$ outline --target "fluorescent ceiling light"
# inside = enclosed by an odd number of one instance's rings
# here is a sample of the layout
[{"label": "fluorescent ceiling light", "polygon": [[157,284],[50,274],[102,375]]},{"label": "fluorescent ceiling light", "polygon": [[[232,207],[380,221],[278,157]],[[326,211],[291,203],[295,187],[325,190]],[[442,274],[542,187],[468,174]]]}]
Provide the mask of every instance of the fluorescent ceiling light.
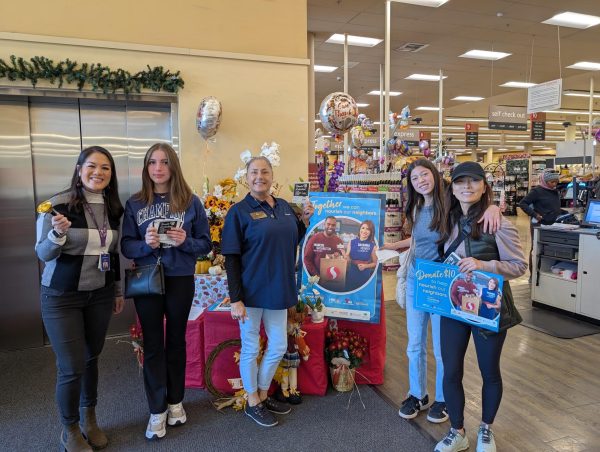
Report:
[{"label": "fluorescent ceiling light", "polygon": [[591,62],[583,61],[582,62],[578,62],[572,65],[566,67],[568,68],[584,70],[600,70],[600,63],[595,62]]},{"label": "fluorescent ceiling light", "polygon": [[[379,90],[373,90],[368,93],[370,95],[380,95],[381,91]],[[398,96],[402,94],[402,92],[390,91],[389,94],[391,96]]]},{"label": "fluorescent ceiling light", "polygon": [[[422,74],[411,74],[411,75],[405,78],[405,79],[410,80],[431,81],[438,81],[440,80],[440,76],[438,75]],[[443,79],[447,78],[447,76],[442,76]]]},{"label": "fluorescent ceiling light", "polygon": [[425,106],[419,106],[421,107],[417,107],[416,110],[427,111],[439,111],[440,108],[439,107]]},{"label": "fluorescent ceiling light", "polygon": [[334,66],[318,65],[314,65],[314,72],[325,72],[329,73],[334,71],[338,68]]},{"label": "fluorescent ceiling light", "polygon": [[[373,38],[357,36],[352,35],[348,35],[348,45],[351,45],[365,47],[373,47],[377,45],[383,41],[382,39]],[[345,40],[344,34],[334,34],[325,42],[329,43],[340,44],[344,44]]]},{"label": "fluorescent ceiling light", "polygon": [[471,50],[459,56],[459,57],[468,58],[487,60],[491,60],[495,61],[507,57],[511,55],[511,53],[500,52],[481,50]]},{"label": "fluorescent ceiling light", "polygon": [[484,99],[483,97],[473,96],[458,96],[452,99],[453,100],[460,101],[473,102],[480,101]]},{"label": "fluorescent ceiling light", "polygon": [[317,123],[321,123],[321,120],[317,119],[315,119],[314,122]]},{"label": "fluorescent ceiling light", "polygon": [[367,107],[371,104],[365,103],[357,103],[357,105],[356,103],[357,107],[362,108]]},{"label": "fluorescent ceiling light", "polygon": [[[578,91],[579,90],[568,90],[563,92],[563,95],[568,96],[589,98],[590,95],[588,90],[587,92],[582,90]],[[594,98],[600,98],[600,93],[596,92],[593,95]]]},{"label": "fluorescent ceiling light", "polygon": [[514,81],[510,81],[500,85],[498,85],[503,87],[520,88],[528,88],[534,86],[536,86],[536,83],[524,82]]},{"label": "fluorescent ceiling light", "polygon": [[415,5],[431,7],[437,7],[441,6],[449,1],[450,0],[391,0],[399,3],[403,3]]},{"label": "fluorescent ceiling light", "polygon": [[489,118],[475,118],[455,117],[446,117],[445,119],[446,121],[463,122],[487,122]]},{"label": "fluorescent ceiling light", "polygon": [[[586,115],[590,114],[588,110],[549,110],[547,111],[543,111],[544,113],[561,114],[585,115]],[[598,112],[593,112],[594,115]]]},{"label": "fluorescent ceiling light", "polygon": [[546,24],[575,28],[584,29],[600,24],[600,17],[589,15],[571,12],[563,12],[565,13],[558,14],[547,20],[542,22]]}]

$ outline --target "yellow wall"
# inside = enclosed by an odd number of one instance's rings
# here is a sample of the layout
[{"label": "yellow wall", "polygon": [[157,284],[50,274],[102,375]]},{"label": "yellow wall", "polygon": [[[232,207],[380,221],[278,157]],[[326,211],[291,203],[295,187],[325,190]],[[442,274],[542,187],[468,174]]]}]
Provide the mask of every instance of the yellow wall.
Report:
[{"label": "yellow wall", "polygon": [[170,0],[146,0],[142,1],[126,0],[81,1],[65,0],[40,0],[20,1],[2,0],[0,10],[0,30],[8,32],[146,44],[267,55],[306,58],[307,9],[305,0]]},{"label": "yellow wall", "polygon": [[[268,62],[101,48],[65,44],[26,42],[0,38],[0,57],[5,59],[12,54],[26,58],[41,55],[57,60],[69,58],[82,62],[98,62],[114,68],[124,68],[133,73],[148,66],[161,65],[173,71],[180,70],[186,85],[179,95],[179,128],[181,157],[186,179],[198,191],[206,174],[212,183],[223,177],[231,177],[240,165],[239,154],[247,148],[256,154],[264,141],[277,141],[281,146],[281,167],[275,169],[275,180],[285,185],[301,177],[306,179],[308,157],[307,148],[308,121],[308,67],[305,59],[293,60],[291,64],[280,62]],[[299,56],[301,52],[290,49],[302,42],[304,55],[306,51],[306,2],[302,0],[285,0],[217,1],[212,2],[194,1],[190,11],[195,14],[196,9],[209,10],[216,20],[217,12],[221,12],[223,27],[219,33],[223,40],[223,47],[231,50],[236,46],[254,54],[273,51],[273,55]],[[221,125],[207,155],[205,143],[196,130],[195,118],[200,99],[210,95],[217,97],[222,102],[223,112]],[[296,11],[296,20],[303,25],[302,31],[292,23],[288,29],[294,36],[270,40],[268,44],[258,44],[251,50],[252,42],[241,38],[241,32],[269,27],[272,22],[282,20],[276,15],[266,14],[269,5],[279,13],[289,9]],[[86,31],[67,24],[68,19],[59,20],[58,15],[65,9],[57,6],[67,1],[50,2],[47,10],[38,10],[49,14],[44,31],[62,32],[57,27],[65,25],[71,36]],[[168,6],[158,6],[158,2],[150,1],[155,7],[149,16],[155,15],[154,9],[163,10],[169,26],[159,33],[177,32],[183,40],[186,34],[182,32],[193,24],[183,11],[178,17],[182,20],[180,28]],[[83,20],[91,11],[84,3],[77,4],[86,14],[68,14],[70,20],[80,22],[78,26],[90,25],[90,31],[85,34],[86,38],[99,37],[101,20]],[[40,12],[30,21],[19,20],[20,33],[37,33]],[[137,33],[140,38],[151,40],[148,27],[138,20],[131,20],[132,36]],[[256,4],[257,8],[240,8],[233,14],[226,14],[224,4]],[[95,3],[96,16],[103,17],[110,4],[115,3],[111,0],[105,3]],[[246,42],[237,42],[229,33],[230,27],[239,30],[233,35]],[[18,9],[15,2],[6,5],[14,15]],[[115,25],[124,28],[126,19],[118,19]],[[1,78],[0,86],[15,86]],[[281,196],[291,197],[287,188],[281,192]],[[197,44],[196,48],[204,49],[205,40]],[[305,5],[302,13],[298,12],[297,4]],[[127,36],[122,29],[116,36]],[[211,41],[215,45],[220,44],[216,38]],[[26,9],[30,8],[26,3],[20,3]],[[198,26],[202,26],[202,20],[198,19]],[[211,5],[200,8],[199,4]],[[239,17],[245,11],[246,17]]]}]

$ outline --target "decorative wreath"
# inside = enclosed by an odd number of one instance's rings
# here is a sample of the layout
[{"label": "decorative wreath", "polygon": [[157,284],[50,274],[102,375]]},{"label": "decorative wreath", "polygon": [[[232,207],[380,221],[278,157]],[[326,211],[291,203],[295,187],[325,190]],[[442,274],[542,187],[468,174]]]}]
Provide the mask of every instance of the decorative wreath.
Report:
[{"label": "decorative wreath", "polygon": [[204,373],[204,378],[207,390],[213,395],[219,399],[231,397],[229,395],[221,392],[213,385],[212,380],[212,367],[214,362],[221,352],[227,348],[236,346],[241,347],[241,339],[230,339],[223,342],[217,345],[214,350],[210,353],[206,362]]}]

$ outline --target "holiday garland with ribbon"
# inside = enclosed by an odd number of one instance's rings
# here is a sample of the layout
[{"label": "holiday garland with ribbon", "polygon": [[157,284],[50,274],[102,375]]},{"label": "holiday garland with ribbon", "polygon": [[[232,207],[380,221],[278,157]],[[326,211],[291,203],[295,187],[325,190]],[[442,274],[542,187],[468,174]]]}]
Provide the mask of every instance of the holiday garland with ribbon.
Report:
[{"label": "holiday garland with ribbon", "polygon": [[11,81],[24,80],[29,80],[34,88],[40,80],[46,80],[53,84],[57,82],[59,89],[64,83],[75,84],[80,92],[86,84],[90,85],[93,91],[101,90],[104,94],[113,93],[121,89],[125,94],[132,93],[140,93],[142,89],[149,89],[156,92],[163,91],[175,93],[185,85],[180,76],[180,71],[172,73],[161,66],[153,67],[147,66],[147,69],[133,74],[121,68],[114,70],[98,63],[84,63],[80,65],[75,61],[68,59],[56,63],[49,58],[36,56],[28,60],[11,55],[10,62],[0,59],[0,79],[5,78]]}]

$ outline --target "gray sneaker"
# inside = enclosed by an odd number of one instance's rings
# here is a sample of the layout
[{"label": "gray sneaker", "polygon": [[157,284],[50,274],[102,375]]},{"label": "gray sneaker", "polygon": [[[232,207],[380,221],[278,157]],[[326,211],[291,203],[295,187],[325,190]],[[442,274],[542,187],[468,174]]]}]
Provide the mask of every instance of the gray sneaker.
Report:
[{"label": "gray sneaker", "polygon": [[145,435],[147,439],[152,440],[163,438],[165,436],[166,432],[167,411],[163,412],[165,413],[151,414],[150,416]]},{"label": "gray sneaker", "polygon": [[469,448],[469,442],[467,436],[462,436],[455,428],[451,428],[447,435],[439,442],[437,444],[433,452],[454,452],[463,451]]},{"label": "gray sneaker", "polygon": [[476,452],[496,452],[496,447],[495,443],[494,434],[490,427],[486,425],[481,425],[478,432],[478,439],[477,443]]},{"label": "gray sneaker", "polygon": [[245,414],[254,420],[258,424],[265,427],[271,427],[277,425],[278,423],[277,419],[273,415],[266,407],[262,402],[256,405],[251,407],[247,402],[244,409]]},{"label": "gray sneaker", "polygon": [[177,426],[185,424],[186,420],[187,420],[186,413],[181,402],[177,404],[169,404],[168,407],[167,422],[169,426]]}]

